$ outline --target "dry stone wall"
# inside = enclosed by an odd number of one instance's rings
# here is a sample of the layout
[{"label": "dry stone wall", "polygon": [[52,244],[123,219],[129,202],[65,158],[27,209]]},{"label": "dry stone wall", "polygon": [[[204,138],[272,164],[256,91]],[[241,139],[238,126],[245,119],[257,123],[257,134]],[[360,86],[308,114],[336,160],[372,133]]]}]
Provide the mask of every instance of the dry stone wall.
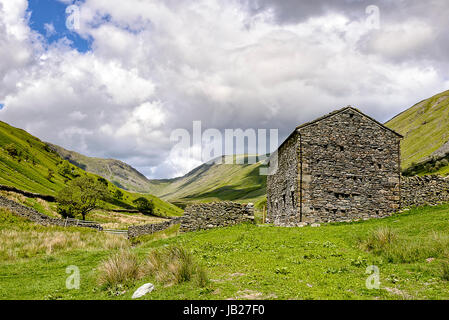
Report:
[{"label": "dry stone wall", "polygon": [[208,229],[229,226],[245,222],[254,222],[254,207],[251,205],[246,205],[228,201],[218,202],[196,204],[187,207],[182,218],[181,223],[180,231],[184,232]]},{"label": "dry stone wall", "polygon": [[30,192],[18,189],[14,187],[5,185],[0,185],[0,191],[7,191],[17,193],[25,196],[29,198],[37,198],[45,200],[51,202],[56,202],[56,198],[55,197],[50,195],[46,195],[35,193]]},{"label": "dry stone wall", "polygon": [[128,228],[128,237],[129,239],[144,235],[150,234],[167,229],[173,225],[178,224],[181,222],[182,217],[178,217],[163,222],[161,223],[147,224],[143,225],[132,226]]},{"label": "dry stone wall", "polygon": [[185,232],[222,227],[233,225],[244,222],[254,222],[254,208],[251,204],[245,205],[228,201],[221,202],[217,202],[197,204],[188,206],[185,211],[183,216],[168,220],[161,223],[132,226],[128,228],[128,238],[132,238],[153,233],[164,230],[176,224],[180,224],[180,231]]},{"label": "dry stone wall", "polygon": [[428,205],[435,205],[447,202],[449,202],[449,177],[444,178],[436,175],[430,176],[403,178],[401,186],[401,206],[406,207]]},{"label": "dry stone wall", "polygon": [[49,217],[31,208],[22,205],[14,201],[8,199],[0,195],[0,207],[3,207],[17,215],[41,225],[47,226],[52,225],[66,227],[71,226],[86,227],[95,229],[102,230],[101,224],[92,223],[88,223],[78,224],[78,222],[74,220],[67,220]]}]

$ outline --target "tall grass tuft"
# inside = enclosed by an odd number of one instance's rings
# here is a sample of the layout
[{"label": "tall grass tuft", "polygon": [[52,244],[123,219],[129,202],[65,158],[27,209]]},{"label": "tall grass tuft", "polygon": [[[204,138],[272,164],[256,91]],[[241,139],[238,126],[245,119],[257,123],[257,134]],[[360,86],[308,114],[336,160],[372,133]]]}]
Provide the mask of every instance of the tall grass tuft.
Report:
[{"label": "tall grass tuft", "polygon": [[193,256],[190,252],[183,248],[178,246],[172,246],[170,247],[154,250],[148,255],[143,268],[145,273],[150,273],[154,275],[157,281],[168,284],[178,284],[195,279],[197,284],[200,286],[205,286],[208,282],[206,271],[195,261]]},{"label": "tall grass tuft", "polygon": [[441,278],[446,281],[449,281],[449,262],[446,261],[442,263],[441,268]]},{"label": "tall grass tuft", "polygon": [[418,236],[399,236],[395,230],[385,227],[373,231],[366,239],[361,241],[360,246],[363,249],[386,258],[388,262],[395,263],[407,263],[419,261],[423,261],[428,258],[449,258],[449,236],[445,234],[433,232],[429,234]]},{"label": "tall grass tuft", "polygon": [[395,230],[388,227],[381,227],[381,228],[374,230],[366,240],[362,242],[361,246],[366,250],[371,251],[378,252],[384,250],[394,244],[398,239],[398,235]]},{"label": "tall grass tuft", "polygon": [[100,285],[108,288],[112,288],[118,285],[126,285],[130,284],[141,277],[142,273],[140,271],[140,265],[136,255],[132,253],[128,250],[122,250],[103,262],[98,269],[99,273],[98,281]]}]

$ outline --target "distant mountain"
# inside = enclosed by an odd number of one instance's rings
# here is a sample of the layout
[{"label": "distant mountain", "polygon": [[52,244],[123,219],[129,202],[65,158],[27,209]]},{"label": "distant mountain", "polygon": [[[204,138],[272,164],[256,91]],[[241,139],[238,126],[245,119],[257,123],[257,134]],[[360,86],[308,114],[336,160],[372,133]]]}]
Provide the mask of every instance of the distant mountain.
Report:
[{"label": "distant mountain", "polygon": [[399,114],[385,124],[387,126],[403,135],[404,138],[401,144],[402,168],[407,170],[412,164],[429,163],[426,170],[422,165],[417,167],[414,173],[434,173],[449,174],[449,168],[443,158],[449,155],[449,90],[420,102],[403,112]]},{"label": "distant mountain", "polygon": [[[261,163],[248,164],[248,156],[243,159],[245,164],[225,164],[224,157],[223,158],[222,164],[217,164],[213,161],[204,164],[194,169],[182,177],[173,179],[155,180],[151,180],[151,185],[150,192],[165,200],[169,201],[179,206],[183,206],[192,202],[203,202],[225,200],[229,200],[243,202],[253,202],[257,203],[263,201],[266,195],[266,176],[260,175],[259,170]],[[245,156],[239,155],[234,157],[241,158]]]},{"label": "distant mountain", "polygon": [[51,149],[58,153],[62,158],[67,160],[74,165],[87,171],[101,176],[109,180],[117,186],[123,189],[135,192],[148,193],[151,185],[150,181],[142,174],[131,166],[121,161],[113,159],[106,159],[89,157],[76,152],[67,150],[59,146],[48,143]]}]

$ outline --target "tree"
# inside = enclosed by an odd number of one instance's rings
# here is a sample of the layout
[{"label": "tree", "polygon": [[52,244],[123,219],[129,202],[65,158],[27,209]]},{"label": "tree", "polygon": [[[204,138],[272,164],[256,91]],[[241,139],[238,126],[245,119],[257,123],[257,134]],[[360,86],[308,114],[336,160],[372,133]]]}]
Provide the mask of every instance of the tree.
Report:
[{"label": "tree", "polygon": [[65,160],[59,165],[58,166],[58,172],[61,176],[68,177],[71,173],[71,167],[68,161],[66,160]]},{"label": "tree", "polygon": [[74,217],[77,215],[81,215],[84,221],[87,214],[97,207],[98,201],[107,198],[107,189],[104,185],[93,178],[88,176],[81,176],[69,182],[67,186],[60,191],[57,196],[58,207],[57,210],[63,217]]},{"label": "tree", "polygon": [[106,187],[108,186],[108,182],[105,178],[101,177],[98,177],[97,181],[98,179],[98,183],[99,182],[106,186]]},{"label": "tree", "polygon": [[119,200],[122,200],[123,198],[123,193],[118,189],[117,188],[113,195],[113,197]]},{"label": "tree", "polygon": [[54,176],[54,170],[49,168],[48,169],[47,178],[50,182],[51,180]]},{"label": "tree", "polygon": [[19,157],[21,154],[20,150],[18,150],[17,146],[15,144],[11,143],[4,146],[4,149],[8,154],[9,155],[14,158]]},{"label": "tree", "polygon": [[134,200],[133,201],[133,202],[136,206],[138,210],[144,214],[153,214],[154,209],[154,205],[152,200],[149,200],[143,197],[140,197]]}]

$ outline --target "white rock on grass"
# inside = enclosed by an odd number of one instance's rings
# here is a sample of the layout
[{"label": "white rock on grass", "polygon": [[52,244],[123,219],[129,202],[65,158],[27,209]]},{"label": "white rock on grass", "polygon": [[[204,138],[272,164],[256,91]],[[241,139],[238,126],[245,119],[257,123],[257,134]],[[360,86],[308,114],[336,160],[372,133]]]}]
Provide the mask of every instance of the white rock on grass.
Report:
[{"label": "white rock on grass", "polygon": [[154,285],[150,283],[146,283],[137,289],[134,293],[132,297],[132,299],[136,299],[141,297],[147,294],[148,293],[152,292],[154,289]]}]

